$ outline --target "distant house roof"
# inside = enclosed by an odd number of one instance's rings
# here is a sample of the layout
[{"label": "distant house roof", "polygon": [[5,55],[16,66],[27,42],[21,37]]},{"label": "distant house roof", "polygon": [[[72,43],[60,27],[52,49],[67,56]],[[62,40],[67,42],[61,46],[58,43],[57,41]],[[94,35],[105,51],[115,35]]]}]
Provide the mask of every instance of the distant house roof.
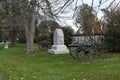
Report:
[{"label": "distant house roof", "polygon": [[[101,31],[99,27],[94,27],[94,35],[93,33],[94,37],[96,35],[102,35]],[[77,34],[72,35],[75,36],[86,36],[86,35],[82,33],[81,29],[79,28],[76,33]]]}]

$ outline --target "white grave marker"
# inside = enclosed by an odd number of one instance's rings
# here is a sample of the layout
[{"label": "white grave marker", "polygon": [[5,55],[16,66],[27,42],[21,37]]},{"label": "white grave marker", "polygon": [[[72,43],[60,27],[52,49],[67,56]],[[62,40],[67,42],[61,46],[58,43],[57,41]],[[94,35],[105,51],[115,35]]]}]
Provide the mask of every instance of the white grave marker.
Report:
[{"label": "white grave marker", "polygon": [[64,44],[64,35],[62,30],[60,29],[56,29],[54,32],[54,38],[53,36],[54,40],[54,44],[52,45],[52,49],[49,49],[48,52],[52,54],[65,54],[69,53],[69,51],[65,45]]}]

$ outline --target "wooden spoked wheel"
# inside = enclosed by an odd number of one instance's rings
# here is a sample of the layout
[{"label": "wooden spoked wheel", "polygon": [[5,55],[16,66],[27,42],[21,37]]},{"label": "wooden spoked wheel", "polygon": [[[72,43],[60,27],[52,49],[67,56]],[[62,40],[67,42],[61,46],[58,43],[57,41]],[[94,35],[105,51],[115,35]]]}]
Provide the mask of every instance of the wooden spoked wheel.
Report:
[{"label": "wooden spoked wheel", "polygon": [[70,54],[74,59],[78,59],[77,56],[77,47],[74,46],[69,48]]},{"label": "wooden spoked wheel", "polygon": [[92,61],[95,57],[97,52],[96,48],[93,44],[91,45],[79,45],[76,50],[77,52],[76,53],[77,59],[84,62],[85,61]]}]

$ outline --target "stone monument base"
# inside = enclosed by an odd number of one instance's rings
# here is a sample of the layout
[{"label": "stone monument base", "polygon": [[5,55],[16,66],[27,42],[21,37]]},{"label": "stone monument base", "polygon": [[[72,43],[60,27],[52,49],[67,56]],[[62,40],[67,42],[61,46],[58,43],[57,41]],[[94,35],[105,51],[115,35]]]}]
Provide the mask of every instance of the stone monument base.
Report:
[{"label": "stone monument base", "polygon": [[48,51],[48,53],[55,54],[68,54],[69,52],[69,51],[65,45],[53,45],[51,50],[50,48]]}]

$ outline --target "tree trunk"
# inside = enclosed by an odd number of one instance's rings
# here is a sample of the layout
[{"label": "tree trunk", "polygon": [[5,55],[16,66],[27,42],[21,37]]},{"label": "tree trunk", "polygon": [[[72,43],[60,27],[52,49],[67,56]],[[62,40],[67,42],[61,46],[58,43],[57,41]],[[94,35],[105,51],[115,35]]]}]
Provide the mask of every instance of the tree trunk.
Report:
[{"label": "tree trunk", "polygon": [[[35,27],[35,23],[36,17],[35,13],[36,9],[36,5],[33,5],[36,3],[34,3],[31,8],[32,13],[31,11],[30,23],[29,24],[29,19],[27,25],[25,29],[26,40],[27,44],[27,53],[33,53],[34,51],[34,41]],[[35,0],[31,0],[33,1]]]},{"label": "tree trunk", "polygon": [[27,53],[33,53],[34,51],[34,41],[35,27],[35,15],[33,13],[30,26],[26,26],[25,32],[26,36],[27,48]]},{"label": "tree trunk", "polygon": [[32,25],[34,21],[33,21],[30,26],[31,27],[27,26],[26,27],[25,31],[26,29],[25,33],[26,31],[25,35],[26,33],[26,43],[27,49],[27,53],[33,53],[34,51],[34,38],[35,28],[34,30],[35,26],[33,25]]},{"label": "tree trunk", "polygon": [[[32,33],[32,31],[29,31],[29,33],[26,33],[26,35],[27,37],[26,37],[26,42],[27,42],[27,53],[33,53],[34,52],[34,34]],[[31,33],[30,32],[31,32]]]},{"label": "tree trunk", "polygon": [[15,36],[11,36],[11,47],[15,47],[17,43],[17,35],[13,35]]}]

